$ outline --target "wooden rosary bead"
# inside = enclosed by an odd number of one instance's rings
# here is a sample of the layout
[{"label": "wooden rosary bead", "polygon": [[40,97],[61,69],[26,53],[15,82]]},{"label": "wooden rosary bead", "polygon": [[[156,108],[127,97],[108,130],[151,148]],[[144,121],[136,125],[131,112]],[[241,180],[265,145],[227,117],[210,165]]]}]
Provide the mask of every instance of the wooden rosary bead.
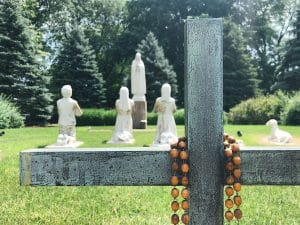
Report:
[{"label": "wooden rosary bead", "polygon": [[234,178],[231,174],[230,176],[228,176],[226,180],[226,184],[231,185],[234,183]]},{"label": "wooden rosary bead", "polygon": [[171,185],[174,186],[178,185],[179,181],[178,177],[176,176],[172,176],[171,179]]},{"label": "wooden rosary bead", "polygon": [[234,169],[233,172],[234,177],[238,179],[241,177],[241,171],[238,167],[237,169]]},{"label": "wooden rosary bead", "polygon": [[238,206],[240,206],[242,204],[242,200],[240,196],[239,195],[235,195],[237,196],[234,196],[234,204]]},{"label": "wooden rosary bead", "polygon": [[229,209],[233,207],[234,203],[231,199],[226,199],[225,204],[226,208],[230,208]]},{"label": "wooden rosary bead", "polygon": [[240,150],[239,144],[235,143],[231,145],[232,152],[239,152]]},{"label": "wooden rosary bead", "polygon": [[186,213],[182,215],[181,220],[183,224],[188,224],[189,222],[189,215]]},{"label": "wooden rosary bead", "polygon": [[187,200],[183,200],[181,204],[182,209],[187,210],[189,209],[189,204]]},{"label": "wooden rosary bead", "polygon": [[179,203],[177,201],[173,201],[171,204],[171,207],[174,212],[178,211],[179,209]]},{"label": "wooden rosary bead", "polygon": [[188,158],[188,153],[185,151],[181,151],[179,155],[180,159],[183,160],[187,160]]},{"label": "wooden rosary bead", "polygon": [[228,186],[227,188],[226,186],[225,192],[228,197],[232,196],[234,193],[234,191],[232,187]]},{"label": "wooden rosary bead", "polygon": [[226,148],[228,149],[225,149],[224,153],[227,158],[233,157],[232,156],[233,154],[231,149],[230,148]]},{"label": "wooden rosary bead", "polygon": [[234,156],[232,160],[235,166],[236,165],[240,165],[241,163],[241,158],[238,156]]},{"label": "wooden rosary bead", "polygon": [[236,142],[235,138],[233,136],[229,136],[228,138],[228,142],[231,144],[232,144]]},{"label": "wooden rosary bead", "polygon": [[179,223],[179,216],[177,214],[173,214],[171,217],[171,223],[176,225],[177,224]]},{"label": "wooden rosary bead", "polygon": [[228,171],[232,171],[234,167],[233,163],[232,162],[228,162],[226,165],[226,170]]},{"label": "wooden rosary bead", "polygon": [[228,220],[226,221],[231,221],[233,219],[234,215],[230,210],[229,210],[225,212],[225,218]]},{"label": "wooden rosary bead", "polygon": [[234,183],[233,186],[234,190],[237,192],[239,192],[241,189],[241,184],[237,182],[238,183]]},{"label": "wooden rosary bead", "polygon": [[226,133],[224,133],[223,136],[224,141],[228,139],[229,135]]},{"label": "wooden rosary bead", "polygon": [[187,176],[183,176],[181,182],[183,186],[187,186],[189,182],[189,181]]},{"label": "wooden rosary bead", "polygon": [[172,171],[176,172],[177,170],[178,172],[179,166],[177,162],[173,162],[171,168],[172,166]]},{"label": "wooden rosary bead", "polygon": [[189,193],[188,189],[184,188],[181,192],[181,194],[182,198],[187,199],[189,197]]},{"label": "wooden rosary bead", "polygon": [[178,144],[178,147],[182,149],[185,148],[186,148],[186,143],[184,141],[180,141]]},{"label": "wooden rosary bead", "polygon": [[179,143],[181,141],[186,142],[186,138],[187,139],[184,135],[183,137],[179,137],[178,139]]},{"label": "wooden rosary bead", "polygon": [[170,157],[173,159],[179,158],[178,157],[179,154],[177,149],[173,148],[172,148],[169,153]]},{"label": "wooden rosary bead", "polygon": [[177,188],[173,188],[171,191],[171,194],[173,198],[177,198],[179,195],[179,190]]},{"label": "wooden rosary bead", "polygon": [[235,209],[234,211],[234,215],[237,220],[240,220],[242,217],[242,211],[239,209]]},{"label": "wooden rosary bead", "polygon": [[189,165],[186,163],[185,163],[181,165],[181,171],[184,173],[188,173],[189,169]]},{"label": "wooden rosary bead", "polygon": [[224,148],[224,150],[229,147],[230,147],[230,144],[226,141],[223,142]]}]

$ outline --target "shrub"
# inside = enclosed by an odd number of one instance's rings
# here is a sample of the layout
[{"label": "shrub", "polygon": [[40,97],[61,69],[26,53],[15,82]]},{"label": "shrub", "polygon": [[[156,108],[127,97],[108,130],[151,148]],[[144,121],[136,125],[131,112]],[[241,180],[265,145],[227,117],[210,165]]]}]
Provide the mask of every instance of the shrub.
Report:
[{"label": "shrub", "polygon": [[[177,125],[184,125],[185,121],[184,114],[184,109],[181,109],[177,110],[174,114],[174,118]],[[152,112],[148,112],[147,115],[147,121],[148,125],[156,125],[157,123],[157,121],[158,113]]]},{"label": "shrub", "polygon": [[81,126],[88,125],[98,126],[101,125],[113,125],[115,124],[116,116],[116,112],[115,110],[95,109],[89,108],[91,109],[83,109],[83,114],[81,117],[77,118],[77,125]]},{"label": "shrub", "polygon": [[299,92],[293,96],[290,100],[282,113],[281,118],[283,124],[290,125],[300,125],[300,92]]},{"label": "shrub", "polygon": [[2,95],[0,95],[0,127],[1,129],[8,128],[18,128],[22,126],[24,126],[24,119],[21,115],[18,108],[7,98]]},{"label": "shrub", "polygon": [[274,95],[265,96],[261,96],[256,98],[252,98],[245,101],[243,101],[239,104],[230,109],[229,113],[227,114],[228,118],[228,122],[232,124],[263,124],[267,121],[272,118],[273,119],[280,120],[280,115],[283,109],[286,105],[288,101],[288,97],[281,92]]}]

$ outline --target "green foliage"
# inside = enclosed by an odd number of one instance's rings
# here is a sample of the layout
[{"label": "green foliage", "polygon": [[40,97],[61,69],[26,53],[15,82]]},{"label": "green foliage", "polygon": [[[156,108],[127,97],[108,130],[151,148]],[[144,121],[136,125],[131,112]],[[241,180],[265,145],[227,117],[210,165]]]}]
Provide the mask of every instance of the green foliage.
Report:
[{"label": "green foliage", "polygon": [[48,80],[41,71],[40,61],[43,60],[39,54],[39,46],[35,38],[37,37],[35,32],[31,28],[28,20],[22,16],[18,4],[14,1],[9,0],[0,2],[0,77],[0,92],[12,98],[20,109],[26,120],[26,124],[45,124],[50,117],[52,109],[51,104],[51,95],[47,87]]},{"label": "green foliage", "polygon": [[256,78],[257,74],[252,64],[250,53],[246,49],[246,45],[243,39],[242,34],[238,26],[228,19],[224,21],[224,59],[224,110],[227,111],[232,107],[237,104],[243,100],[247,99],[254,96],[256,92],[257,84]]},{"label": "green foliage", "polygon": [[230,109],[229,113],[227,114],[228,118],[228,123],[233,124],[265,124],[269,119],[273,119],[280,120],[280,115],[282,111],[285,107],[288,101],[288,98],[283,96],[281,93],[277,95],[261,96],[256,98],[252,98],[242,102],[234,107]]},{"label": "green foliage", "polygon": [[287,105],[282,113],[281,118],[283,124],[290,125],[300,125],[300,92],[299,92],[293,96],[289,101]]},{"label": "green foliage", "polygon": [[147,108],[152,109],[154,105],[155,99],[159,96],[161,92],[161,88],[164,83],[169,83],[171,86],[172,95],[175,99],[178,91],[177,84],[176,75],[174,71],[167,58],[165,58],[163,48],[159,46],[156,38],[152,32],[149,32],[145,38],[138,46],[138,52],[140,52],[143,58],[143,61],[145,65],[146,71],[147,100]]},{"label": "green foliage", "polygon": [[60,90],[62,86],[68,84],[72,86],[74,99],[76,99],[82,107],[100,107],[104,105],[105,101],[105,94],[104,81],[102,75],[99,71],[96,61],[95,53],[90,46],[88,41],[85,37],[82,28],[76,25],[68,34],[63,43],[62,49],[52,65],[51,69],[52,79],[51,84],[54,93],[57,93],[57,99],[60,94]]},{"label": "green foliage", "polygon": [[285,55],[282,63],[278,71],[278,81],[272,86],[272,90],[276,90],[279,89],[287,91],[291,91],[300,90],[300,8],[297,12],[297,19],[294,26],[294,31],[295,37],[288,42],[287,46],[287,51]]},{"label": "green foliage", "polygon": [[83,109],[83,115],[77,119],[77,125],[81,126],[85,126],[89,125],[89,126],[108,125],[113,125],[115,124],[116,116],[116,111],[114,110],[94,109]]},{"label": "green foliage", "polygon": [[6,128],[18,128],[24,125],[24,119],[21,115],[18,108],[7,98],[2,95],[0,95],[0,127],[1,129]]},{"label": "green foliage", "polygon": [[[174,114],[174,118],[177,126],[178,125],[184,125],[185,123],[185,118],[184,109],[181,109],[177,110]],[[148,112],[147,115],[147,121],[148,125],[155,125],[157,124],[157,120],[158,114],[153,112]]]}]

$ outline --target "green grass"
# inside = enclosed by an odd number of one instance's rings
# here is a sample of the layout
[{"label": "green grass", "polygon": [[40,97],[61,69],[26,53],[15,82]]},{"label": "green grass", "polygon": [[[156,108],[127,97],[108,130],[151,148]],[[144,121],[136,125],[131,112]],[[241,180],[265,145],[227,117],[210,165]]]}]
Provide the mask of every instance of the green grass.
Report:
[{"label": "green grass", "polygon": [[[169,194],[171,187],[23,187],[19,186],[19,151],[31,148],[41,147],[55,142],[57,134],[57,126],[48,128],[27,128],[6,130],[6,135],[0,138],[0,147],[3,157],[0,163],[0,225],[14,225],[45,224],[49,225],[78,224],[125,225],[160,225],[169,224],[171,198]],[[300,187],[292,186],[244,186],[242,192],[243,202],[242,209],[244,213],[244,217],[240,224],[249,225],[300,225]],[[104,142],[110,139],[113,127],[78,127],[77,132],[78,140],[85,141],[83,147],[100,147],[109,146]],[[269,129],[265,126],[225,126],[225,131],[234,135],[240,129],[243,133],[243,139],[246,145],[257,145],[261,143],[260,139],[269,134]],[[147,131],[141,130],[135,130],[134,135],[136,142],[133,146],[139,146],[150,145],[154,137],[155,127],[151,126]],[[284,127],[295,136],[300,137],[300,127]],[[183,126],[178,126],[179,135],[183,135],[184,131]]]}]

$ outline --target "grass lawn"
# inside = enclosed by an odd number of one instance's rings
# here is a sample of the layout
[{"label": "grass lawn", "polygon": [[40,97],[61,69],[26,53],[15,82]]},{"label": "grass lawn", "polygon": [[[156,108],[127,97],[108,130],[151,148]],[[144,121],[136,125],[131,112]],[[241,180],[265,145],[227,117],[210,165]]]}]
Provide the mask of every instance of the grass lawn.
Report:
[{"label": "grass lawn", "polygon": [[[171,201],[170,193],[170,187],[19,187],[19,151],[26,149],[41,147],[55,142],[58,130],[56,126],[47,128],[27,128],[6,130],[6,135],[0,138],[0,150],[2,150],[2,161],[0,161],[0,225],[50,224],[55,225],[71,224],[110,225],[168,225],[171,212],[169,205]],[[244,213],[244,217],[240,224],[247,225],[300,225],[300,186],[243,186],[241,194],[243,198],[242,209]],[[84,141],[83,147],[100,147],[109,146],[104,142],[110,139],[113,127],[78,127],[77,132],[78,140]],[[263,126],[229,126],[225,126],[225,131],[235,136],[238,129],[243,132],[243,142],[249,146],[266,144],[264,140],[270,132],[270,128]],[[151,144],[156,128],[152,126],[145,130],[135,130],[134,135],[136,142],[133,146],[146,146]],[[295,137],[296,144],[300,138],[300,127],[281,127],[289,132]],[[179,136],[184,134],[184,126],[178,126]]]}]

